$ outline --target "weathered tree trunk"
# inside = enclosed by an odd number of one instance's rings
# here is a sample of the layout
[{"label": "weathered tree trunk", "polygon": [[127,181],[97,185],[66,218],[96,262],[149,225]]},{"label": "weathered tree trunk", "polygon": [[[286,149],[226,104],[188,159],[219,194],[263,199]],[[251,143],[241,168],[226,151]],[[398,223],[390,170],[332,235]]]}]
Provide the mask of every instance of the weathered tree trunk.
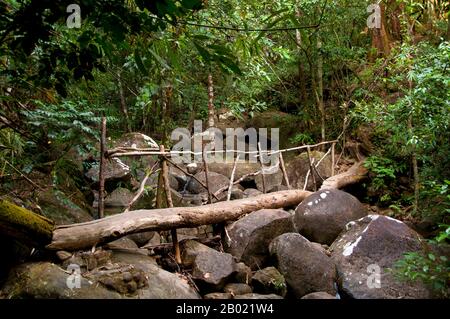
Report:
[{"label": "weathered tree trunk", "polygon": [[377,53],[369,58],[372,60],[379,57],[385,57],[389,54],[390,50],[390,42],[386,26],[385,12],[385,8],[383,4],[380,4],[380,28],[373,28],[371,32],[372,42],[372,49],[373,47]]},{"label": "weathered tree trunk", "polygon": [[138,210],[107,217],[103,219],[79,224],[60,226],[54,230],[52,242],[46,248],[54,250],[75,250],[87,248],[110,241],[129,234],[147,231],[167,230],[175,228],[196,227],[201,225],[216,224],[237,219],[246,214],[264,208],[279,208],[296,206],[312,193],[307,191],[297,190],[289,190],[260,195],[255,197],[211,204],[197,207],[179,207],[163,209],[143,210]]},{"label": "weathered tree trunk", "polygon": [[54,222],[43,216],[34,213],[24,208],[18,206],[5,200],[0,200],[0,234],[6,235],[14,238],[24,243],[33,247],[44,247],[50,243],[52,239],[52,233],[54,226]]},{"label": "weathered tree trunk", "polygon": [[363,180],[367,177],[368,170],[363,166],[364,160],[353,165],[350,169],[345,172],[331,177],[325,180],[321,186],[320,190],[327,189],[339,189],[346,186],[350,185],[355,184]]}]

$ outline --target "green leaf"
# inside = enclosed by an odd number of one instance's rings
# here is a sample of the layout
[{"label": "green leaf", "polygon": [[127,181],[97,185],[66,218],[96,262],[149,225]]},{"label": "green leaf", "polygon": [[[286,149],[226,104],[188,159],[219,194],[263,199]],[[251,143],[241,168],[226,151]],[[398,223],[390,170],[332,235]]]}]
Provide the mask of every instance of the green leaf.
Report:
[{"label": "green leaf", "polygon": [[159,63],[166,69],[171,70],[172,68],[168,65],[166,61],[154,51],[150,48],[148,50]]}]

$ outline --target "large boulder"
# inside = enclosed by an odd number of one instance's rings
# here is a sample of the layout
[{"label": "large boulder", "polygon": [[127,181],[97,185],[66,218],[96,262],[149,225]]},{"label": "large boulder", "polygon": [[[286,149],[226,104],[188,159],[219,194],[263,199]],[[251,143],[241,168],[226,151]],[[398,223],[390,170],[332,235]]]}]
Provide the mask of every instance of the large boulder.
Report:
[{"label": "large boulder", "polygon": [[[154,258],[147,256],[147,251],[138,251],[132,246],[133,251],[123,250],[123,245],[119,243],[119,246],[111,252],[98,249],[94,252],[79,252],[72,254],[65,252],[58,252],[58,257],[64,261],[62,268],[52,263],[46,262],[24,263],[12,270],[2,290],[7,298],[71,298],[94,299],[128,298],[161,299],[197,299],[201,296],[188,284],[188,279],[180,275],[167,272],[159,267]],[[73,269],[80,269],[73,276],[69,277]]]},{"label": "large boulder", "polygon": [[192,267],[192,274],[198,285],[207,291],[221,290],[228,280],[235,274],[238,267],[233,258],[230,254],[221,253],[209,247],[194,240],[185,240],[182,245],[182,262],[184,267]]},{"label": "large boulder", "polygon": [[[197,241],[190,239],[189,240],[183,241],[181,247],[182,252],[181,255],[182,263],[184,267],[191,267],[193,264],[197,255],[202,252],[214,251],[213,249]],[[191,229],[194,230],[196,229]]]},{"label": "large boulder", "polygon": [[307,294],[319,291],[323,291],[335,295],[336,293],[336,267],[330,258],[311,245],[309,241],[298,233],[286,233],[274,239],[270,245],[270,252],[275,258],[279,270],[284,277],[290,290],[296,298],[300,298]]},{"label": "large boulder", "polygon": [[228,236],[225,239],[225,250],[253,269],[257,269],[263,267],[268,258],[268,247],[270,242],[276,237],[284,233],[293,231],[292,216],[287,212],[281,209],[263,209],[251,213],[226,227]]},{"label": "large boulder", "polygon": [[118,299],[124,297],[116,291],[110,290],[103,286],[86,279],[82,276],[78,277],[80,281],[78,285],[75,277],[69,277],[70,274],[55,264],[47,262],[38,262],[34,263],[26,263],[18,266],[12,270],[3,288],[3,292],[8,299],[89,299]]},{"label": "large boulder", "polygon": [[420,282],[399,281],[389,269],[393,267],[395,262],[403,257],[404,253],[422,250],[423,240],[420,235],[400,221],[381,215],[370,215],[349,223],[346,231],[339,236],[330,248],[332,254],[331,258],[336,263],[339,275],[339,287],[342,294],[348,297],[360,299],[370,298],[385,299],[412,298],[430,298],[430,291]]},{"label": "large boulder", "polygon": [[[116,182],[120,181],[127,180],[131,177],[130,167],[124,163],[121,159],[117,158],[113,158],[106,161],[104,172],[105,183],[108,182]],[[95,161],[91,166],[89,170],[85,174],[85,176],[94,183],[98,183],[99,179],[99,163]]]},{"label": "large boulder", "polygon": [[[218,173],[213,172],[209,172],[208,176],[208,180],[210,191],[213,193],[217,192],[221,188],[229,185],[229,181],[228,177]],[[199,183],[193,179],[189,179],[187,187],[187,191],[188,191],[194,194],[198,194],[206,192],[206,189]],[[206,175],[204,171],[195,174],[195,177],[206,185]]]},{"label": "large boulder", "polygon": [[317,243],[330,245],[345,227],[348,222],[355,220],[367,215],[367,211],[357,198],[345,192],[338,190],[331,189],[316,192],[309,196],[299,204],[295,212],[294,223],[298,232],[310,240]]},{"label": "large boulder", "polygon": [[[305,181],[307,173],[310,169],[309,161],[307,152],[304,152],[289,161],[286,165],[286,171],[290,184],[293,188],[300,189],[304,188]],[[316,168],[317,172],[314,172],[314,176],[316,183],[318,189],[321,185],[321,178],[326,179],[331,176],[331,158],[329,155],[324,158]],[[314,167],[321,160],[325,153],[318,151],[311,151],[311,160],[314,160]],[[314,183],[313,176],[310,172],[306,189],[312,191],[314,190]],[[318,172],[320,176],[316,173]]]},{"label": "large boulder", "polygon": [[232,255],[226,253],[222,253],[211,249],[210,250],[198,252],[194,259],[192,273],[192,277],[201,290],[209,292],[217,291],[222,289],[226,283],[235,273],[236,263]]},{"label": "large boulder", "polygon": [[129,190],[125,188],[119,187],[105,197],[104,203],[105,207],[124,207],[128,206],[128,205],[134,197],[134,194]]}]

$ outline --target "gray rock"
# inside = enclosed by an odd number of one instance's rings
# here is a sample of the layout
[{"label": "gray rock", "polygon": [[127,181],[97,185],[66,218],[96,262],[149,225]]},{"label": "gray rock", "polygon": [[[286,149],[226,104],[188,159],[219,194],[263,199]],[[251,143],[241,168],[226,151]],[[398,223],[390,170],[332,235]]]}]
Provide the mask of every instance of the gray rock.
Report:
[{"label": "gray rock", "polygon": [[229,279],[234,275],[236,264],[232,255],[224,253],[221,253],[211,249],[207,251],[202,251],[197,254],[194,260],[193,265],[192,276],[201,290],[210,291],[214,291],[221,290]]},{"label": "gray rock", "polygon": [[72,275],[55,264],[47,262],[37,262],[35,263],[26,263],[18,266],[12,270],[3,288],[3,293],[10,299],[91,299],[119,299],[124,297],[117,292],[110,290],[103,286],[90,281],[79,275],[79,288],[77,288],[77,282],[76,277],[68,277]]},{"label": "gray rock", "polygon": [[331,244],[345,227],[348,222],[355,220],[367,215],[367,211],[357,198],[345,192],[338,190],[331,189],[319,191],[309,196],[299,204],[295,212],[294,223],[297,231],[311,241],[329,245]]},{"label": "gray rock", "polygon": [[279,270],[284,277],[288,286],[295,296],[295,297],[300,298],[309,293],[320,291],[324,291],[332,294],[336,293],[335,285],[336,275],[336,269],[334,264],[331,259],[311,245],[309,241],[298,233],[286,233],[274,239],[270,245],[270,253],[275,257]]},{"label": "gray rock", "polygon": [[[106,161],[104,179],[105,177],[105,182],[113,181],[128,180],[131,176],[130,169],[128,165],[127,165],[121,160],[117,158],[113,158],[113,159]],[[98,183],[99,169],[99,164],[97,163],[92,166],[84,175],[93,182]]]},{"label": "gray rock", "polygon": [[[421,236],[402,222],[386,216],[378,215],[369,215],[347,225],[347,230],[341,234],[331,246],[332,258],[336,264],[340,279],[338,283],[341,291],[347,296],[358,299],[371,298],[375,299],[422,298],[430,298],[432,293],[420,282],[400,281],[388,269],[393,267],[395,262],[403,257],[404,253],[409,252],[420,251],[423,245]],[[379,271],[379,278],[375,275]]]},{"label": "gray rock", "polygon": [[334,296],[329,294],[330,293],[324,292],[316,292],[305,295],[300,299],[338,299]]},{"label": "gray rock", "polygon": [[[208,179],[210,190],[213,193],[217,192],[221,188],[229,185],[229,180],[226,176],[213,172],[209,172]],[[206,191],[204,187],[194,179],[190,179],[187,186],[188,191],[194,194],[198,194],[203,193]],[[195,177],[201,181],[206,185],[206,175],[204,171],[195,174]]]},{"label": "gray rock", "polygon": [[282,274],[274,267],[268,267],[263,269],[259,270],[253,275],[252,280],[252,285],[254,288],[255,292],[265,294],[269,294],[273,293],[280,296],[285,297],[287,292],[287,287],[286,282]]},{"label": "gray rock", "polygon": [[224,287],[224,291],[225,293],[229,293],[234,296],[239,295],[241,295],[251,293],[253,292],[251,287],[249,285],[242,283],[229,283]]},{"label": "gray rock", "polygon": [[182,249],[182,263],[184,267],[191,267],[194,262],[197,255],[201,252],[207,252],[216,251],[211,248],[194,240],[187,240],[182,243],[181,251]]},{"label": "gray rock", "polygon": [[263,266],[268,257],[268,246],[272,239],[284,233],[294,231],[291,215],[286,211],[279,209],[263,209],[258,211],[253,212],[237,221],[226,227],[228,235],[225,239],[225,250],[253,269]]},{"label": "gray rock", "polygon": [[128,206],[128,205],[134,197],[134,194],[129,190],[128,189],[119,187],[120,188],[117,188],[105,197],[105,207],[124,207]]}]

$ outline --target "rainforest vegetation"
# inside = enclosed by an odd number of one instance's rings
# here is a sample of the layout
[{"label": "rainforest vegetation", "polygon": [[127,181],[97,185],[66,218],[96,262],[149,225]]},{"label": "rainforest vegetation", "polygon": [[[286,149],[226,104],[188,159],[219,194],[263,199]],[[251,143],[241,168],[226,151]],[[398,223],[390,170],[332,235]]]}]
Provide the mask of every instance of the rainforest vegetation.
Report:
[{"label": "rainforest vegetation", "polygon": [[[90,211],[94,194],[82,175],[98,160],[101,120],[106,117],[108,142],[129,133],[141,132],[169,149],[173,144],[170,135],[173,129],[181,127],[192,128],[196,119],[215,125],[227,117],[251,127],[280,127],[280,147],[285,148],[336,140],[336,157],[363,160],[369,177],[361,183],[347,189],[362,202],[377,209],[379,213],[406,222],[444,252],[410,252],[391,269],[401,280],[420,281],[430,285],[443,296],[448,296],[450,266],[445,251],[450,235],[450,4],[441,0],[280,0],[266,1],[244,0],[58,0],[2,0],[0,4],[0,197],[51,218],[57,216],[60,209],[74,206]],[[62,205],[52,204],[56,197]]]}]

